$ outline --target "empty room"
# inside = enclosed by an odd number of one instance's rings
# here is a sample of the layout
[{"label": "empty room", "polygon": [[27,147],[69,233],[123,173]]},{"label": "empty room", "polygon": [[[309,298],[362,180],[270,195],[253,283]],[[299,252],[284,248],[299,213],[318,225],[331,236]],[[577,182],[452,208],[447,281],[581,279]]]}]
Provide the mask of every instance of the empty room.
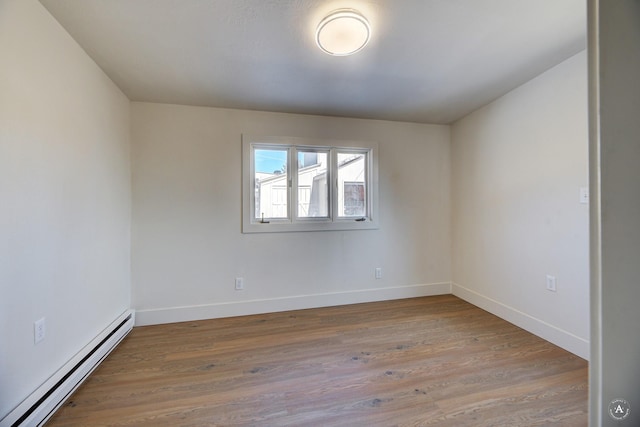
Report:
[{"label": "empty room", "polygon": [[0,291],[0,426],[166,425],[171,426],[461,426],[598,425],[633,422],[634,389],[625,378],[635,378],[637,367],[618,374],[613,368],[627,366],[638,348],[618,327],[638,291],[632,284],[637,263],[623,254],[637,253],[637,168],[608,166],[607,162],[638,159],[635,147],[617,142],[636,133],[637,120],[612,119],[632,109],[634,91],[618,89],[629,68],[612,80],[617,57],[600,54],[599,44],[617,45],[621,59],[633,43],[633,18],[618,26],[619,16],[639,16],[632,0],[610,9],[580,0],[263,1],[259,0],[0,0]]}]

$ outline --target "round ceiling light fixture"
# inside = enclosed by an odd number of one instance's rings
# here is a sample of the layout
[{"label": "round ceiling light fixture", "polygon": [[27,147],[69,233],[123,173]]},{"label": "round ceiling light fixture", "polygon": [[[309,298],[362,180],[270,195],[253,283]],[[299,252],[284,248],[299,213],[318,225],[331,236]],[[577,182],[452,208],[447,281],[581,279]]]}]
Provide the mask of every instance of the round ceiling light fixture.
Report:
[{"label": "round ceiling light fixture", "polygon": [[318,26],[316,32],[316,41],[319,47],[325,52],[331,55],[338,56],[344,56],[353,54],[359,51],[368,43],[371,33],[371,28],[369,22],[362,14],[355,10],[351,9],[340,9],[332,12],[321,21]]}]

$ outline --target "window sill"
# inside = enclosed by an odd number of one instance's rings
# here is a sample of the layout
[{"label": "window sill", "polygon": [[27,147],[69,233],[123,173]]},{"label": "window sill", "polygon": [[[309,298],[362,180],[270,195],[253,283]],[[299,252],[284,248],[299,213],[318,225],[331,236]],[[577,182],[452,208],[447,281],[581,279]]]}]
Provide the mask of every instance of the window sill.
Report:
[{"label": "window sill", "polygon": [[363,230],[372,230],[379,229],[379,225],[377,221],[370,220],[360,221],[353,219],[348,220],[326,221],[302,221],[294,223],[287,221],[282,221],[272,220],[264,223],[259,221],[248,223],[244,223],[242,232],[246,234],[257,233],[271,233],[294,232],[338,231]]}]

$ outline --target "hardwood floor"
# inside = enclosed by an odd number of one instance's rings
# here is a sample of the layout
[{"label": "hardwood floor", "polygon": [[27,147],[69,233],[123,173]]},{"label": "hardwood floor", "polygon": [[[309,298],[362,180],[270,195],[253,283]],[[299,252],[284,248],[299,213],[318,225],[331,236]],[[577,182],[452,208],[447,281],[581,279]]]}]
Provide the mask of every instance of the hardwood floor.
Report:
[{"label": "hardwood floor", "polygon": [[587,426],[587,362],[539,338],[453,296],[441,296],[135,328],[125,340],[62,407],[46,426],[475,426]]}]

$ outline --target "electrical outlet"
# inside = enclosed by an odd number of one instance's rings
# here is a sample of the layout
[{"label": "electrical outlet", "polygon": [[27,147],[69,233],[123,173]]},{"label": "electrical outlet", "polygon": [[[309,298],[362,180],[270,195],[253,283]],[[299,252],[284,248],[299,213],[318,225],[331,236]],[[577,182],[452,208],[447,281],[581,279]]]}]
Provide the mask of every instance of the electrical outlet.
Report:
[{"label": "electrical outlet", "polygon": [[237,277],[235,280],[235,290],[243,290],[244,288],[244,279],[240,277]]},{"label": "electrical outlet", "polygon": [[553,292],[556,292],[556,276],[546,275],[546,289]]},{"label": "electrical outlet", "polygon": [[37,344],[44,340],[46,334],[45,319],[46,318],[42,318],[34,322],[34,344]]},{"label": "electrical outlet", "polygon": [[381,279],[382,277],[382,268],[378,267],[379,268],[375,268],[375,278],[377,279]]}]

